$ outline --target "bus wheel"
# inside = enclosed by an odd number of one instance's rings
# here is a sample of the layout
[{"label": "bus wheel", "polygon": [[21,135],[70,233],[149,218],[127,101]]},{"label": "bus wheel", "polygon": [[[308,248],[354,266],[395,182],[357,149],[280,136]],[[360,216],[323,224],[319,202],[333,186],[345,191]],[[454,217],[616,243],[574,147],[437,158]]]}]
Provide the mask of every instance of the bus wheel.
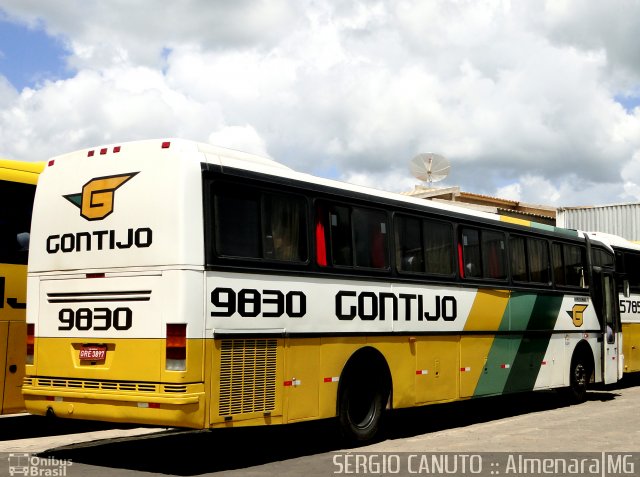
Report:
[{"label": "bus wheel", "polygon": [[568,396],[571,402],[578,403],[583,403],[586,399],[587,388],[591,377],[591,369],[588,358],[585,353],[579,353],[575,353],[572,359],[570,370],[570,384],[568,390]]},{"label": "bus wheel", "polygon": [[371,440],[378,434],[383,420],[386,404],[389,397],[390,388],[387,370],[376,367],[366,368],[360,366],[350,367],[341,380],[342,384],[339,394],[338,417],[341,434],[348,444],[360,444]]}]

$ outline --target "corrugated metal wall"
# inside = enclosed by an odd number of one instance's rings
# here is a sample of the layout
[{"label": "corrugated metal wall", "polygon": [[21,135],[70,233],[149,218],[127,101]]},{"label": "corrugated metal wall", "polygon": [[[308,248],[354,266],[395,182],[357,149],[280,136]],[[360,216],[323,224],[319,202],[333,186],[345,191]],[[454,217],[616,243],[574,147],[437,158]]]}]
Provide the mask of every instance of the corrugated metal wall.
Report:
[{"label": "corrugated metal wall", "polygon": [[617,235],[631,241],[640,241],[640,203],[624,204],[595,207],[563,208],[558,209],[556,226],[585,231],[590,231],[607,233]]}]

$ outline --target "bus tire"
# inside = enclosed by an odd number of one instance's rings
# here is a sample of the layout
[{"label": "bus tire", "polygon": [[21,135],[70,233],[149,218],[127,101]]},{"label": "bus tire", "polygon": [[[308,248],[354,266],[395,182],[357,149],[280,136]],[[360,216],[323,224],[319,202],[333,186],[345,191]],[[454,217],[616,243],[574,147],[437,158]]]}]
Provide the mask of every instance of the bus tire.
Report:
[{"label": "bus tire", "polygon": [[381,429],[384,417],[386,405],[390,394],[390,381],[388,367],[381,356],[377,360],[382,360],[382,364],[374,365],[371,361],[367,363],[357,360],[346,368],[340,381],[338,408],[338,422],[341,434],[348,445],[357,445],[370,441],[376,437]]},{"label": "bus tire", "polygon": [[571,361],[569,380],[569,386],[567,389],[567,394],[571,403],[581,403],[586,401],[587,388],[591,378],[592,370],[591,360],[586,352],[582,350],[577,350],[575,351]]}]

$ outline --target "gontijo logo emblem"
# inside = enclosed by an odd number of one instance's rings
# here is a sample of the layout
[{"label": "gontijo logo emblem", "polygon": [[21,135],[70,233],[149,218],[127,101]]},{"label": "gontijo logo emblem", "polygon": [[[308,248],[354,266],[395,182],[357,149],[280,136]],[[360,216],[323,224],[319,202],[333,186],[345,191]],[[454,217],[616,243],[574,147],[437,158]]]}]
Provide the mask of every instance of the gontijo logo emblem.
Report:
[{"label": "gontijo logo emblem", "polygon": [[115,197],[115,191],[136,175],[138,172],[94,178],[82,186],[82,192],[63,196],[76,206],[80,208],[80,215],[87,220],[91,221],[96,220],[102,220],[113,212]]},{"label": "gontijo logo emblem", "polygon": [[574,326],[578,327],[582,326],[584,318],[584,312],[588,307],[588,305],[575,304],[571,311],[567,311],[568,314],[572,319]]}]

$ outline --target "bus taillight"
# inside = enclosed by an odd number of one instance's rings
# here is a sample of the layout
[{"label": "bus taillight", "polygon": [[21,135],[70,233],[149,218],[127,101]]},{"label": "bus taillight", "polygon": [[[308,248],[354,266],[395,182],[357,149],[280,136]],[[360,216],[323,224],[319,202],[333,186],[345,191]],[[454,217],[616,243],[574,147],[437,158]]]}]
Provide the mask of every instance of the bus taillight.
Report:
[{"label": "bus taillight", "polygon": [[26,350],[26,364],[31,365],[34,363],[34,333],[35,325],[32,323],[28,323],[27,326]]},{"label": "bus taillight", "polygon": [[166,353],[166,369],[169,370],[182,371],[186,370],[186,324],[167,324]]}]

